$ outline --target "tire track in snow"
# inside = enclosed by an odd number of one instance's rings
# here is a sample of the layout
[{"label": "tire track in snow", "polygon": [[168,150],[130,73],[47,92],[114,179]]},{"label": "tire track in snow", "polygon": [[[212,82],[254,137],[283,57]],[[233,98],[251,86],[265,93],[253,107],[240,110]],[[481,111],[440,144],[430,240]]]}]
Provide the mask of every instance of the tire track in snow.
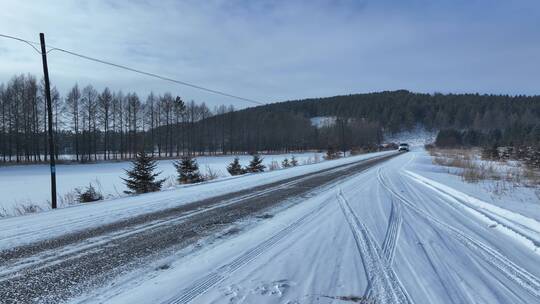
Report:
[{"label": "tire track in snow", "polygon": [[403,219],[401,206],[395,202],[395,200],[391,198],[392,205],[390,217],[388,226],[384,241],[381,250],[382,254],[391,265],[394,259],[397,242],[400,232],[402,224]]},{"label": "tire track in snow", "polygon": [[404,205],[417,214],[450,234],[472,251],[479,255],[486,262],[498,270],[508,279],[516,283],[536,298],[540,299],[540,280],[535,276],[513,262],[496,250],[480,241],[437,219],[433,216],[415,206],[415,204],[393,189],[385,182],[382,173],[379,172],[378,178],[382,185],[392,194],[401,201]]},{"label": "tire track in snow", "polygon": [[151,229],[156,229],[162,226],[184,221],[196,215],[216,209],[243,202],[243,201],[256,198],[286,187],[291,187],[298,183],[302,182],[305,178],[274,187],[229,200],[204,208],[199,208],[193,211],[187,212],[183,216],[160,220],[112,233],[108,235],[84,240],[83,244],[68,246],[59,249],[49,250],[33,256],[9,264],[5,264],[0,267],[0,282],[4,281],[8,279],[12,279],[25,269],[42,269],[71,259],[75,259],[96,248],[104,245],[112,241],[127,237]]},{"label": "tire track in snow", "polygon": [[213,272],[197,280],[190,286],[182,290],[179,296],[168,300],[162,303],[165,304],[177,304],[190,303],[192,300],[201,295],[220,282],[232,274],[232,273],[253,260],[266,251],[274,246],[302,225],[310,220],[326,206],[331,200],[327,200],[314,209],[268,239],[247,251],[229,263],[220,267]]},{"label": "tire track in snow", "polygon": [[[80,227],[88,227],[91,231],[103,226],[99,226],[91,225],[103,221],[103,214],[98,212],[95,214],[89,214],[83,218],[65,219],[58,224],[44,227],[39,230],[39,235],[44,237],[36,239],[28,243],[16,244],[15,247],[22,247],[38,243],[48,242],[52,240],[49,235],[54,235],[60,237],[66,235],[66,227],[71,227],[77,224],[73,232],[78,233],[84,232],[88,230]],[[9,243],[10,241],[30,238],[36,234],[35,230],[22,227],[16,222],[7,226],[3,225],[2,227],[15,232],[0,236],[0,243]],[[369,162],[384,158],[391,154],[386,155],[373,156],[350,163],[341,164],[331,168],[326,168],[319,171],[309,172],[288,179],[290,180],[302,178],[311,175],[325,173],[330,173],[337,170],[344,169],[354,166],[362,162]],[[141,212],[140,208],[130,209],[123,209],[114,208],[113,211],[122,215],[122,221],[129,221],[135,218],[147,216],[153,213],[157,213],[167,210],[165,209],[159,209],[154,212]],[[178,202],[178,198],[173,197],[156,200],[150,200],[146,203],[145,208],[151,209],[157,206]],[[276,183],[284,182],[286,180],[278,180],[274,182],[257,186],[256,188],[263,188]],[[218,195],[221,196],[235,195],[234,191]],[[5,251],[13,248],[0,248],[0,253]],[[209,196],[200,200],[208,200],[216,197]],[[237,192],[247,192],[251,189],[244,189]],[[206,182],[211,183],[220,182],[220,180]],[[106,225],[116,224],[116,222],[106,223]],[[180,206],[172,206],[168,209],[173,209]],[[192,187],[198,185],[194,184],[185,187]],[[190,204],[190,202],[186,202],[184,206]]]},{"label": "tire track in snow", "polygon": [[330,174],[348,168],[357,164],[348,164],[348,165],[312,174],[284,183],[231,199],[226,200],[219,203],[204,207],[199,207],[180,216],[152,221],[141,225],[132,226],[109,234],[86,239],[80,243],[52,249],[40,252],[31,256],[11,261],[4,261],[0,268],[0,282],[11,279],[23,274],[25,269],[43,269],[62,262],[79,258],[89,252],[116,240],[131,236],[152,229],[158,229],[164,226],[185,221],[192,217],[209,211],[228,206],[241,203],[248,200],[264,196],[288,187],[292,187],[318,175]]},{"label": "tire track in snow", "polygon": [[[477,199],[451,188],[445,189],[438,183],[429,179],[406,170],[406,176],[418,183],[438,193],[448,199],[442,201],[453,203],[457,206],[462,208],[481,220],[495,226],[501,232],[521,242],[540,255],[540,230],[538,230],[540,223],[534,219],[496,206],[489,206],[489,203]],[[461,195],[456,195],[457,192]]]},{"label": "tire track in snow", "polygon": [[[387,229],[381,249],[381,253],[388,262],[390,266],[393,264],[397,242],[401,228],[402,222],[402,211],[400,205],[398,204],[391,198],[391,212]],[[372,298],[373,289],[370,283],[364,295],[368,299]],[[377,169],[380,173],[381,168]]]},{"label": "tire track in snow", "polygon": [[[180,304],[189,303],[196,298],[206,292],[211,288],[231,275],[233,272],[252,261],[267,250],[274,246],[304,223],[308,221],[324,208],[331,200],[327,200],[319,205],[318,207],[291,224],[262,243],[251,249],[235,259],[231,262],[218,268],[217,270],[197,280],[190,286],[183,289],[179,295],[165,301],[161,304]],[[379,158],[376,157],[369,160],[377,161]],[[333,185],[337,185],[339,183],[334,181]]]},{"label": "tire track in snow", "polygon": [[376,303],[411,303],[409,297],[402,286],[397,276],[392,269],[388,260],[380,254],[381,250],[379,250],[373,237],[367,228],[361,222],[353,211],[346,199],[340,191],[338,194],[339,205],[351,229],[359,252],[361,256],[368,281],[368,287],[366,293],[370,301],[373,297]]}]

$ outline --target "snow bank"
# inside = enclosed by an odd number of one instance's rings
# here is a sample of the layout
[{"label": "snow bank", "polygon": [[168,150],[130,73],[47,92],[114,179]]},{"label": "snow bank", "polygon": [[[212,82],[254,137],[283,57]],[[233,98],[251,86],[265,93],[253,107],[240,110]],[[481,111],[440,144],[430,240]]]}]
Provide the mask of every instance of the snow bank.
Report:
[{"label": "snow bank", "polygon": [[72,232],[102,225],[148,213],[175,207],[191,202],[271,183],[297,176],[355,162],[366,159],[391,153],[394,151],[367,154],[323,162],[317,164],[301,166],[268,172],[231,177],[215,181],[193,185],[183,185],[164,191],[103,201],[89,204],[81,204],[61,209],[22,216],[0,219],[0,249],[9,248],[18,245],[61,235],[67,232]]},{"label": "snow bank", "polygon": [[[16,215],[15,209],[24,206],[35,205],[42,209],[48,209],[50,197],[50,178],[48,165],[23,165],[19,166],[0,167],[0,215]],[[70,203],[62,199],[76,188],[85,188],[91,183],[107,198],[123,196],[123,191],[127,190],[121,178],[125,176],[125,170],[131,167],[130,161],[121,162],[113,162],[89,164],[65,164],[57,165],[57,189],[59,197],[64,205]],[[230,176],[226,169],[227,165],[233,160],[235,156],[226,156],[198,157],[197,160],[202,174],[208,173],[209,169],[221,177],[226,177]],[[293,154],[265,155],[263,163],[267,166],[274,161],[280,163],[285,158],[289,158],[293,155],[298,159],[299,163],[313,162],[316,157],[322,161],[322,153],[295,153]],[[176,173],[172,160],[159,160],[157,170],[162,172],[160,177],[169,179],[168,184],[174,184]],[[247,165],[252,157],[248,155],[239,155],[241,165]]]}]

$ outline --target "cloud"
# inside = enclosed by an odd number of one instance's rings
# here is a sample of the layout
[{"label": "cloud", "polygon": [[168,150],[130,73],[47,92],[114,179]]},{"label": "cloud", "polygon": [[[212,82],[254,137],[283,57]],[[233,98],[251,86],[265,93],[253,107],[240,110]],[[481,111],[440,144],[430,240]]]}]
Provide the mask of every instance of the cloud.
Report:
[{"label": "cloud", "polygon": [[[540,54],[539,29],[539,5],[534,1],[509,2],[505,1],[351,1],[248,1],[244,0],[184,1],[114,1],[110,0],[78,1],[26,1],[6,0],[0,13],[0,27],[3,32],[36,41],[40,31],[45,32],[49,44],[107,60],[254,99],[268,101],[403,88],[423,92],[469,92],[538,94]],[[133,91],[145,95],[152,90],[158,93],[169,91],[182,97],[212,104],[227,103],[246,106],[243,102],[217,96],[89,62],[57,52],[50,52],[51,79],[64,93],[75,83]],[[0,82],[8,80],[13,74],[30,72],[41,76],[40,58],[28,47],[19,43],[2,39],[0,43],[1,56]]]}]

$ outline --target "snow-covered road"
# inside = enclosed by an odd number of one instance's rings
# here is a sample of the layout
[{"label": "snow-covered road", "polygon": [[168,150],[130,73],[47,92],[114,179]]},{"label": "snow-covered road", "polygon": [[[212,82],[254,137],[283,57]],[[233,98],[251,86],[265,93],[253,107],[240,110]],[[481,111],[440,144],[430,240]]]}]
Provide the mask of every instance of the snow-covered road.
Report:
[{"label": "snow-covered road", "polygon": [[[187,194],[214,188],[213,194],[199,194],[196,199],[209,202],[190,209],[187,198],[174,192],[144,196],[108,206],[85,206],[48,213],[0,221],[3,252],[1,256],[9,262],[0,264],[0,289],[18,286],[16,276],[42,274],[54,278],[61,274],[74,274],[73,278],[93,274],[94,270],[70,268],[69,259],[83,265],[90,260],[97,270],[115,265],[101,260],[138,262],[135,266],[100,279],[99,288],[89,288],[82,282],[72,285],[68,276],[64,284],[76,289],[69,299],[71,303],[412,303],[540,303],[540,221],[535,216],[538,212],[520,213],[521,208],[491,204],[481,193],[470,192],[471,187],[455,187],[460,183],[446,183],[446,175],[436,176],[426,171],[427,157],[425,151],[417,150],[368,167],[357,162],[375,155],[322,163],[310,168],[286,170],[188,188]],[[59,214],[74,216],[66,225],[76,230],[95,229],[88,216],[75,216],[86,209],[101,223],[114,225],[114,217],[127,218],[173,207],[180,208],[177,215],[146,219],[110,233],[90,235],[82,241],[65,239],[67,245],[56,248],[54,243],[42,243],[37,256],[31,243],[63,236],[60,226],[30,220],[58,219]],[[188,246],[171,246],[176,242],[186,242],[186,230],[200,235]],[[236,191],[246,191],[243,196],[214,200],[212,195],[229,195],[233,184]],[[17,258],[10,260],[8,240],[11,246],[23,246]],[[162,198],[164,206],[142,207],[151,198]],[[33,267],[45,265],[47,272],[24,269]],[[217,225],[208,226],[208,216],[214,217]],[[15,223],[28,225],[20,234]],[[531,204],[529,208],[540,208],[540,204]],[[101,210],[111,208],[111,215]],[[152,250],[162,253],[149,255]]]},{"label": "snow-covered road", "polygon": [[172,257],[157,263],[167,265],[166,269],[130,274],[114,284],[79,298],[74,302],[141,303],[443,303],[540,303],[540,251],[535,247],[540,233],[537,220],[510,210],[493,206],[457,189],[445,187],[442,183],[421,176],[418,159],[425,156],[425,152],[417,151],[405,154],[327,187],[312,197],[287,209],[233,237],[208,245],[190,256]]}]

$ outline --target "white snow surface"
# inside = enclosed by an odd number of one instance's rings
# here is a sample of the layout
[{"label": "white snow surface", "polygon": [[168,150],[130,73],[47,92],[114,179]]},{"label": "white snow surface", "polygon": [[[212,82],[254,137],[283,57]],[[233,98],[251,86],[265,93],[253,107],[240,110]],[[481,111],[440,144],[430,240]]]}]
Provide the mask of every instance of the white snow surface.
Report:
[{"label": "white snow surface", "polygon": [[318,117],[314,117],[310,118],[311,124],[313,126],[318,127],[316,128],[330,127],[334,125],[336,123],[337,117],[333,116],[316,116]]},{"label": "white snow surface", "polygon": [[340,165],[352,163],[361,160],[387,154],[393,152],[379,152],[317,163],[318,164],[306,165],[256,174],[249,174],[225,178],[200,184],[182,185],[158,192],[107,200],[93,203],[75,205],[55,210],[50,210],[38,213],[15,217],[0,218],[0,250],[36,241],[59,236],[68,232],[75,232],[147,213],[175,207],[187,203],[215,196],[247,189],[258,186]]},{"label": "white snow surface", "polygon": [[[43,209],[48,209],[50,204],[50,170],[48,165],[20,165],[14,166],[0,167],[0,214],[9,215],[14,215],[14,209],[23,205],[35,204]],[[120,162],[105,162],[89,164],[61,164],[56,166],[57,178],[57,188],[58,196],[62,198],[77,188],[86,188],[90,183],[96,188],[107,198],[126,196],[122,193],[127,190],[121,177],[125,177],[125,170],[130,168],[132,164],[128,161]],[[227,165],[233,160],[235,156],[205,156],[196,158],[202,174],[208,173],[208,167],[222,178],[231,176],[226,169]],[[263,155],[263,163],[267,166],[275,161],[281,165],[281,161],[294,155],[300,164],[309,161],[314,161],[316,155],[322,161],[322,153],[294,153],[290,154]],[[174,184],[176,173],[173,164],[174,160],[158,160],[157,165],[157,171],[162,173],[159,178],[168,178],[167,184]],[[251,155],[239,155],[240,162],[243,166],[249,164]],[[65,202],[61,198],[61,207],[74,202]]]},{"label": "white snow surface", "polygon": [[[519,201],[509,201],[504,207],[494,202],[484,188],[465,183],[431,165],[428,154],[421,149],[414,149],[387,162],[319,190],[313,196],[275,213],[273,218],[243,224],[241,233],[204,245],[190,254],[173,256],[122,277],[103,288],[74,299],[72,303],[188,303],[233,303],[349,303],[353,300],[362,303],[540,303],[540,257],[536,248],[539,231],[537,214],[540,209],[540,202],[531,199],[526,206],[536,212],[524,213]],[[131,197],[129,204],[122,199],[98,209],[96,205],[59,210],[66,216],[86,217],[86,210],[105,210],[139,213],[151,201],[188,195],[204,196],[203,189],[221,192],[226,185],[249,186],[327,166],[352,161],[353,157],[337,161],[250,176],[146,196],[142,201]],[[34,228],[51,224],[42,220],[62,213],[53,212],[36,215]],[[9,224],[29,217],[0,221],[0,236],[5,237]],[[107,220],[109,216],[101,213],[99,218]],[[157,267],[164,264],[170,266],[164,270]]]},{"label": "white snow surface", "polygon": [[[484,185],[469,184],[431,163],[431,158],[421,147],[399,156],[351,177],[316,190],[309,196],[289,202],[289,207],[269,210],[273,217],[266,219],[254,219],[235,224],[239,233],[202,242],[197,246],[153,262],[115,279],[104,286],[73,299],[71,303],[307,303],[414,303],[540,303],[540,201],[533,191],[520,191],[518,196],[495,197]],[[0,219],[0,249],[7,249],[39,240],[43,240],[155,211],[218,195],[249,188],[389,153],[380,152],[270,172],[226,178],[199,185],[180,186],[161,192],[110,200],[17,217]]]}]

